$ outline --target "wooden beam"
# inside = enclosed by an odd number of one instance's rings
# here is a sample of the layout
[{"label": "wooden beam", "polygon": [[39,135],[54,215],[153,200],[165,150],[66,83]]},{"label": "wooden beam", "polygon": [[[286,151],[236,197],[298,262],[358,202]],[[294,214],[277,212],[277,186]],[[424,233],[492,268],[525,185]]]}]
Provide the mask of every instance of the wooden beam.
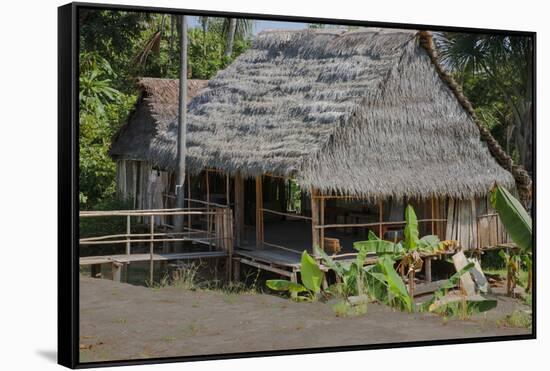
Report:
[{"label": "wooden beam", "polygon": [[318,230],[319,222],[319,198],[317,198],[317,190],[312,187],[311,190],[311,207],[312,229],[312,249],[314,256],[318,255],[317,248],[320,248],[320,234]]},{"label": "wooden beam", "polygon": [[379,201],[378,206],[379,204],[379,226],[378,224],[379,233],[378,237],[381,239],[384,239],[383,232],[383,208],[382,201]]},{"label": "wooden beam", "polygon": [[256,248],[258,249],[262,248],[264,238],[263,231],[263,213],[261,209],[263,208],[263,193],[262,180],[262,176],[256,176]]},{"label": "wooden beam", "polygon": [[237,246],[242,246],[242,242],[244,235],[244,181],[242,175],[238,171],[235,176],[234,183],[234,196],[235,204],[234,208],[235,214],[235,238]]}]

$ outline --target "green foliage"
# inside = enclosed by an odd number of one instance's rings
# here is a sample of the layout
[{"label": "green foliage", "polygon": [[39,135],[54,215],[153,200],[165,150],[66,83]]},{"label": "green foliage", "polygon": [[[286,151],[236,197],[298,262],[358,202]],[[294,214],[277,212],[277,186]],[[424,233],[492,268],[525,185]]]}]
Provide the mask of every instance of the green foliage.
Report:
[{"label": "green foliage", "polygon": [[315,294],[320,293],[321,285],[324,275],[316,261],[304,250],[302,254],[301,261],[301,279],[303,284],[307,289]]},{"label": "green foliage", "polygon": [[513,251],[509,254],[502,250],[498,253],[505,263],[507,270],[507,294],[512,295],[517,284],[521,284],[519,277],[520,270],[523,264],[529,273],[528,281],[525,288],[528,293],[531,289],[532,259],[532,221],[530,216],[517,199],[515,198],[503,187],[496,185],[491,192],[490,202],[497,212],[509,235],[519,248],[519,252]]},{"label": "green foliage", "polygon": [[448,290],[455,287],[458,283],[462,275],[470,271],[474,267],[474,263],[470,262],[460,270],[452,275],[447,281],[441,285],[439,289],[435,291],[431,299],[423,303],[419,307],[419,311],[429,311],[431,306],[438,300],[445,296],[448,292]]},{"label": "green foliage", "polygon": [[[135,79],[139,76],[174,78],[179,77],[179,37],[176,17],[160,14],[104,10],[84,9],[79,12],[80,32],[80,59],[79,94],[80,110],[79,145],[80,151],[79,198],[81,209],[93,209],[104,201],[114,197],[115,189],[115,165],[108,153],[113,138],[130,113],[136,101]],[[215,25],[223,23],[223,18],[209,19],[213,29],[204,33],[199,29],[190,29],[189,36],[188,66],[191,78],[209,79],[244,51],[250,47],[250,41],[243,37],[239,27],[233,47],[233,53],[229,59],[224,56],[225,39],[222,28]]]},{"label": "green foliage", "polygon": [[417,245],[419,237],[418,224],[417,218],[413,208],[411,205],[407,205],[405,212],[405,216],[406,224],[404,231],[404,247],[407,252],[411,251],[415,249]]},{"label": "green foliage", "polygon": [[455,77],[462,86],[464,93],[472,103],[481,122],[495,137],[513,159],[523,164],[529,172],[532,168],[532,117],[530,113],[532,106],[532,85],[533,63],[532,56],[533,46],[531,37],[465,33],[444,33],[436,40],[443,63],[452,70]]},{"label": "green foliage", "polygon": [[485,312],[497,307],[497,301],[492,299],[472,300],[465,296],[460,300],[451,301],[445,304],[440,304],[437,302],[441,300],[447,295],[448,291],[457,285],[462,275],[469,274],[470,270],[474,267],[474,263],[470,262],[460,270],[451,276],[434,294],[431,299],[423,303],[418,306],[419,311],[424,312],[431,312],[448,317],[458,317],[462,319],[466,319],[474,314]]},{"label": "green foliage", "polygon": [[229,64],[239,55],[251,46],[250,40],[235,40],[233,47],[233,53],[231,58],[226,58],[224,54],[225,46],[225,40],[222,34],[214,31],[209,31],[205,32],[199,28],[195,28],[188,31],[189,43],[188,57],[189,59],[189,67],[192,78],[205,79],[210,79],[220,70],[224,68]]},{"label": "green foliage", "polygon": [[[110,216],[108,217],[89,217],[79,218],[79,238],[99,236],[105,235],[118,234],[126,230],[126,216]],[[94,210],[129,210],[133,208],[131,200],[124,199],[115,194],[111,196],[103,199],[94,205]],[[80,245],[80,256],[103,255],[117,254],[123,252],[124,246],[120,244],[106,245]],[[135,219],[131,222],[135,225]]]},{"label": "green foliage", "polygon": [[265,285],[269,288],[276,291],[288,291],[293,299],[299,301],[314,301],[317,297],[321,290],[321,283],[323,278],[323,274],[314,258],[313,258],[304,250],[302,254],[301,263],[301,278],[302,284],[296,283],[286,280],[267,280]]},{"label": "green foliage", "polygon": [[346,300],[351,296],[356,296],[366,294],[364,283],[365,278],[363,268],[366,257],[366,252],[359,252],[354,262],[339,262],[334,260],[319,248],[318,251],[325,265],[334,271],[340,279],[340,283],[332,286],[331,291],[341,296]]},{"label": "green foliage", "polygon": [[411,313],[414,309],[414,304],[401,277],[394,268],[395,262],[389,255],[385,254],[379,256],[376,266],[365,268],[367,284],[369,288],[369,292],[377,300],[385,304]]},{"label": "green foliage", "polygon": [[507,232],[523,253],[526,253],[532,251],[532,221],[529,215],[518,200],[514,197],[503,187],[497,185],[491,192],[490,202],[499,215],[500,219],[505,227]]},{"label": "green foliage", "polygon": [[332,304],[332,309],[337,317],[351,317],[363,315],[367,313],[368,308],[367,303],[362,303],[355,305],[350,304],[348,301],[340,301],[333,305]]},{"label": "green foliage", "polygon": [[517,328],[531,328],[532,324],[532,314],[529,312],[521,310],[517,310],[497,321],[497,324],[502,327]]}]

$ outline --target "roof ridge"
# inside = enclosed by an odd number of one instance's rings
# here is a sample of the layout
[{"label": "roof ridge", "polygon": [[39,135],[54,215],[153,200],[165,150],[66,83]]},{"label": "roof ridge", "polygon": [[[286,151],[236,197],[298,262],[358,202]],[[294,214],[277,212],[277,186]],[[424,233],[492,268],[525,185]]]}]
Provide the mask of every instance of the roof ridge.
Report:
[{"label": "roof ridge", "polygon": [[515,180],[520,197],[525,204],[531,199],[532,187],[532,181],[527,171],[520,165],[516,165],[508,154],[504,151],[496,140],[487,129],[482,126],[480,121],[477,116],[472,105],[468,99],[463,93],[460,87],[454,79],[443,67],[440,62],[439,56],[434,47],[432,33],[426,30],[422,30],[417,33],[419,43],[426,51],[439,76],[447,85],[464,109],[469,113],[479,130],[481,138],[487,145],[492,156],[496,159],[497,163],[512,174]]}]

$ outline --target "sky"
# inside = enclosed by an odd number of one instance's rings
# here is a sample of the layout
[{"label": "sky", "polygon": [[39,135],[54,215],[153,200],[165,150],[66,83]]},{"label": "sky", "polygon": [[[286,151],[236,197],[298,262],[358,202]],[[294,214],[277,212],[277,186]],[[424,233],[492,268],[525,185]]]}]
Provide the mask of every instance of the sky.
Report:
[{"label": "sky", "polygon": [[[302,29],[307,28],[308,25],[305,23],[291,22],[273,21],[255,20],[253,27],[253,34],[255,35],[264,30],[269,29]],[[189,27],[198,27],[198,17],[190,17],[189,23]]]}]

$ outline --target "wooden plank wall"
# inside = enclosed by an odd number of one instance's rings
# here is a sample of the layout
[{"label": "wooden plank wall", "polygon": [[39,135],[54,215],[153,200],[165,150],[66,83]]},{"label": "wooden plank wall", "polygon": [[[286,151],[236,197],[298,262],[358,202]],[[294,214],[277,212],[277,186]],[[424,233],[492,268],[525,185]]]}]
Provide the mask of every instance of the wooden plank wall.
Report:
[{"label": "wooden plank wall", "polygon": [[447,223],[445,239],[452,240],[457,240],[464,249],[472,249],[478,247],[491,247],[503,243],[510,242],[509,238],[499,218],[495,213],[490,204],[486,198],[478,198],[467,200],[448,200]]}]

